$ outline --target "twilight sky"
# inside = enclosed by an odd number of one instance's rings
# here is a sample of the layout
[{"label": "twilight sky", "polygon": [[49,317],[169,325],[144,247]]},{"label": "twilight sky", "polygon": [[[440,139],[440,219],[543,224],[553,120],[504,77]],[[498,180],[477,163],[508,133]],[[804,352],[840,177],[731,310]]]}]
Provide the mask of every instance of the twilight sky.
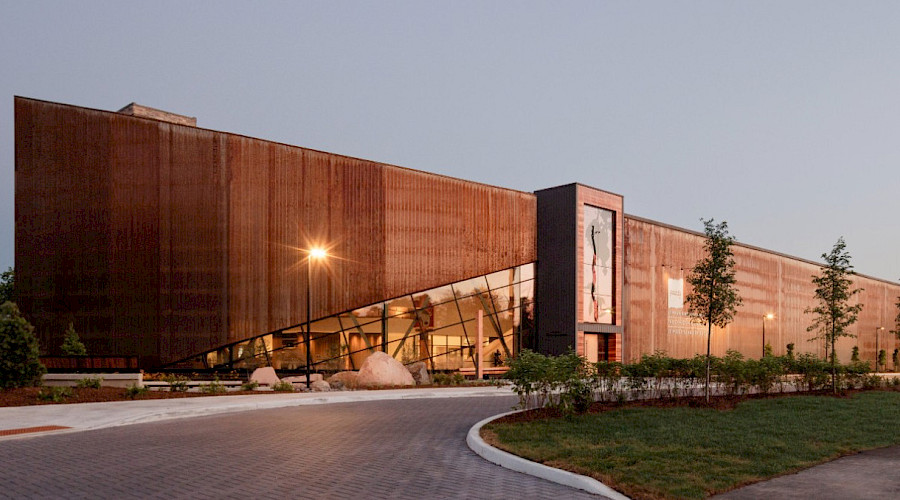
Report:
[{"label": "twilight sky", "polygon": [[14,265],[14,197],[13,96],[18,95],[114,111],[132,101],[198,118],[198,125],[527,191],[578,182],[624,195],[626,213],[700,231],[699,217],[727,220],[738,241],[817,261],[843,234],[857,271],[895,282],[900,273],[900,2],[761,1],[559,2],[411,1],[360,2],[2,2],[0,15],[0,269]]}]

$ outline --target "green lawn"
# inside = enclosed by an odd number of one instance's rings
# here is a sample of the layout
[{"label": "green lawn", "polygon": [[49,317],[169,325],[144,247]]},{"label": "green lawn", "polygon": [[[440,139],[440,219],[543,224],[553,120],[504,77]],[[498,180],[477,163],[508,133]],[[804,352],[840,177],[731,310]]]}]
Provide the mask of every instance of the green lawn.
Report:
[{"label": "green lawn", "polygon": [[745,484],[795,471],[857,451],[900,444],[900,392],[874,392],[859,393],[850,399],[821,396],[802,396],[749,400],[730,411],[683,407],[667,408],[621,408],[597,414],[510,424],[490,424],[483,429],[487,438],[501,448],[534,461],[594,477],[634,498],[701,498]]}]

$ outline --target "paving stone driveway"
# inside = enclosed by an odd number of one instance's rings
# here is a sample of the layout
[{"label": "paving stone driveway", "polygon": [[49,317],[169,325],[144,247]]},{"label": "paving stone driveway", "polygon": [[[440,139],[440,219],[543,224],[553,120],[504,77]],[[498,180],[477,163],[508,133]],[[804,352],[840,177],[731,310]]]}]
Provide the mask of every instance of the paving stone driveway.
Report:
[{"label": "paving stone driveway", "polygon": [[343,498],[483,498],[487,499],[576,498],[599,498],[580,491],[501,468],[478,457],[465,444],[465,432],[480,419],[508,410],[515,402],[515,397],[479,397],[471,398],[399,400],[333,404],[242,412],[0,442],[0,497],[21,498]]}]

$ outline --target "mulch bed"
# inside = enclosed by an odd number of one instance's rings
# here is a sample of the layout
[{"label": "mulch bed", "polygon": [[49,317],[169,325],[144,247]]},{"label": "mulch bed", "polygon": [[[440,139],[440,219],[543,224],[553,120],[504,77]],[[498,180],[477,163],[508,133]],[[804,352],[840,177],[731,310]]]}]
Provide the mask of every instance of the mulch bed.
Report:
[{"label": "mulch bed", "polygon": [[[594,402],[586,413],[595,414],[622,408],[673,408],[677,407],[706,408],[724,411],[732,410],[742,402],[753,399],[764,399],[784,397],[829,396],[844,398],[848,398],[864,390],[853,389],[844,391],[835,395],[829,390],[795,393],[781,393],[717,396],[713,396],[708,403],[703,396],[660,399],[651,399],[621,402]],[[555,408],[537,408],[531,410],[515,413],[493,421],[492,423],[514,423],[550,419],[563,418],[568,416]],[[898,388],[890,388],[874,389],[879,390],[900,392]]]},{"label": "mulch bed", "polygon": [[[0,407],[26,406],[33,405],[78,403],[122,401],[132,400],[126,394],[126,389],[122,388],[103,387],[98,389],[90,388],[71,388],[73,395],[60,402],[41,400],[38,395],[43,388],[37,387],[24,387],[26,388],[6,389],[0,390]],[[152,391],[136,396],[134,400],[155,399],[165,399],[233,395],[262,394],[272,394],[271,392],[249,391],[240,391],[215,394],[195,392],[165,392]]]}]

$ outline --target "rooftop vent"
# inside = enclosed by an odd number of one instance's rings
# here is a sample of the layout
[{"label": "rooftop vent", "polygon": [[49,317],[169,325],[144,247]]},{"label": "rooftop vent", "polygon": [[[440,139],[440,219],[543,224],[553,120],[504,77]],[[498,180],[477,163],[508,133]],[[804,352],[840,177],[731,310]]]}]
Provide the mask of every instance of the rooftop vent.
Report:
[{"label": "rooftop vent", "polygon": [[153,119],[181,125],[196,127],[197,123],[196,117],[192,117],[176,114],[145,106],[132,102],[118,111],[120,113],[133,116]]}]

